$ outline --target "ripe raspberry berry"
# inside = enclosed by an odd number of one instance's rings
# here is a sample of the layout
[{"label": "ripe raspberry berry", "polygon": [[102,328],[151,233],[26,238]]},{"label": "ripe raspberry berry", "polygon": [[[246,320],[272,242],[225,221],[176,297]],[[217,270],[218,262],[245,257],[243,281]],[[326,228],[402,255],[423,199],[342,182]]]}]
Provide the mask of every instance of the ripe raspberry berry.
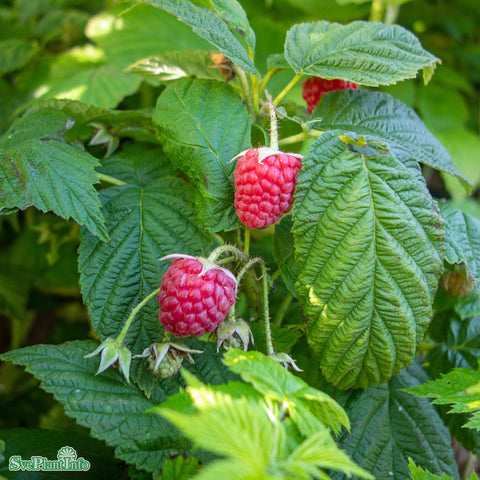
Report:
[{"label": "ripe raspberry berry", "polygon": [[203,258],[184,255],[170,255],[162,259],[175,258],[171,265],[163,277],[158,299],[160,307],[159,320],[163,325],[166,331],[178,337],[199,336],[213,331],[225,318],[230,309],[235,302],[236,292],[236,280],[234,275],[229,271]]},{"label": "ripe raspberry berry", "polygon": [[337,79],[332,80],[328,80],[317,77],[312,77],[306,81],[303,85],[302,95],[307,104],[307,109],[311,114],[324,94],[334,90],[357,89],[358,85],[356,83]]},{"label": "ripe raspberry berry", "polygon": [[280,217],[291,209],[293,201],[293,194],[296,183],[296,176],[301,167],[301,155],[293,153],[285,153],[266,147],[251,149],[241,153],[234,158],[239,158],[234,174],[235,188],[235,206],[237,214],[243,225],[249,228],[260,228],[276,223]]}]

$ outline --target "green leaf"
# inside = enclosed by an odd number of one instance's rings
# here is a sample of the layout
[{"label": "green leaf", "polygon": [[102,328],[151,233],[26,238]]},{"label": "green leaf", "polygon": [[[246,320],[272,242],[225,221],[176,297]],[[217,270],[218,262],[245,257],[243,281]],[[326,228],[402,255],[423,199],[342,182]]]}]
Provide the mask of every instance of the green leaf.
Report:
[{"label": "green leaf", "polygon": [[255,50],[255,45],[256,41],[255,34],[249,23],[247,16],[240,2],[236,0],[209,0],[210,4],[213,9],[229,27],[233,31],[240,35],[247,42],[253,54]]},{"label": "green leaf", "polygon": [[244,381],[252,384],[254,388],[270,400],[275,400],[281,404],[285,402],[287,408],[294,421],[304,433],[308,428],[306,420],[310,420],[314,425],[320,421],[320,428],[322,425],[332,428],[335,433],[339,432],[342,426],[350,427],[348,418],[342,408],[330,397],[324,393],[311,387],[300,378],[292,374],[277,362],[256,351],[244,352],[237,350],[230,350],[225,353],[223,361],[232,371],[239,374]]},{"label": "green leaf", "polygon": [[210,44],[197,36],[189,27],[183,24],[171,15],[159,9],[147,4],[136,4],[119,15],[109,12],[102,12],[90,19],[86,29],[86,35],[96,43],[105,52],[105,56],[110,64],[122,69],[126,68],[139,60],[165,52],[189,49],[200,49],[207,50],[211,48]]},{"label": "green leaf", "polygon": [[161,475],[158,480],[187,480],[200,469],[199,461],[191,457],[184,458],[183,456],[178,456],[173,459],[167,459],[163,466]]},{"label": "green leaf", "polygon": [[[212,0],[212,5],[217,12],[203,6],[195,4],[186,0],[144,0],[148,3],[162,9],[175,16],[182,22],[192,27],[195,33],[209,42],[234,63],[247,72],[259,76],[259,72],[252,62],[248,50],[237,38],[231,30],[235,30],[240,26],[246,29],[246,40],[254,43],[254,34],[248,25],[248,21],[238,2],[229,2],[230,6],[223,0]],[[230,15],[234,10],[234,16]],[[241,10],[243,15],[238,14]],[[227,24],[223,19],[227,19]]]},{"label": "green leaf", "polygon": [[341,79],[368,86],[389,85],[408,78],[414,78],[419,70],[428,67],[432,67],[440,60],[422,48],[418,39],[409,31],[398,25],[388,25],[378,22],[357,21],[344,25],[322,21],[296,25],[288,31],[285,46],[285,58],[296,73],[317,76],[328,79]]},{"label": "green leaf", "polygon": [[460,368],[451,371],[440,378],[406,390],[408,392],[421,397],[430,397],[434,399],[432,403],[441,405],[445,404],[452,405],[448,413],[472,413],[469,420],[464,427],[480,430],[480,369]]},{"label": "green leaf", "polygon": [[333,129],[343,131],[353,131],[359,135],[365,135],[369,140],[384,142],[398,158],[408,165],[412,158],[424,164],[458,178],[463,182],[464,186],[468,189],[470,183],[457,169],[453,163],[449,153],[427,129],[422,121],[414,111],[406,106],[402,102],[383,92],[373,92],[365,90],[350,90],[341,92],[333,92],[323,96],[313,115],[322,120],[321,127],[325,129]]},{"label": "green leaf", "polygon": [[[455,479],[459,479],[457,468],[451,447],[450,435],[435,409],[426,399],[418,399],[402,391],[402,389],[418,385],[427,378],[419,365],[415,364],[405,369],[394,377],[387,383],[368,388],[351,399],[345,407],[352,425],[352,431],[341,439],[340,446],[345,449],[355,463],[371,473],[378,479],[396,478],[400,479],[409,478],[408,461],[411,457],[416,464],[436,474],[446,473]],[[340,478],[333,475],[334,480]]]},{"label": "green leaf", "polygon": [[137,90],[141,82],[141,78],[130,73],[127,73],[113,66],[105,65],[81,71],[65,79],[58,82],[52,82],[45,94],[40,97],[46,99],[52,98],[63,99],[77,100],[96,107],[109,108],[113,108],[117,106],[125,96],[132,94]]},{"label": "green leaf", "polygon": [[477,289],[480,289],[480,221],[472,216],[457,209],[446,202],[440,202],[439,206],[443,217],[445,221],[446,233],[446,261],[451,264],[458,264],[465,263],[468,269],[469,273],[474,279]]},{"label": "green leaf", "polygon": [[165,151],[174,165],[186,173],[197,190],[196,203],[197,214],[199,223],[212,231],[231,230],[241,225],[234,209],[234,187],[233,174],[236,162],[230,162],[236,155],[250,147],[250,137],[251,123],[246,107],[229,86],[217,82],[202,80],[182,79],[175,84],[167,87],[158,100],[153,118],[154,123],[159,131]]},{"label": "green leaf", "polygon": [[29,277],[21,271],[15,270],[6,266],[2,263],[0,273],[0,313],[17,319],[21,319],[25,313],[28,298],[28,294],[30,287]]},{"label": "green leaf", "polygon": [[[0,438],[4,439],[6,443],[5,456],[7,460],[13,455],[19,455],[24,460],[29,460],[33,456],[41,456],[51,460],[57,460],[58,451],[65,446],[74,447],[78,458],[82,457],[90,463],[89,471],[70,472],[66,475],[61,473],[59,475],[64,475],[73,480],[88,480],[98,478],[109,480],[116,480],[122,476],[123,470],[122,462],[114,458],[114,452],[112,448],[108,447],[102,442],[92,438],[85,433],[55,431],[51,430],[28,428],[13,428],[0,430]],[[4,471],[8,476],[8,480],[22,480],[26,478],[34,480],[47,480],[52,478],[51,472],[41,471],[15,471],[9,471],[7,462],[3,465],[0,457],[0,476]]]},{"label": "green leaf", "polygon": [[[156,408],[155,412],[165,417],[192,438],[198,446],[214,452],[227,458],[209,465],[194,479],[211,480],[218,478],[229,478],[249,480],[256,479],[293,478],[328,478],[321,468],[332,468],[349,474],[353,472],[363,478],[373,478],[350,461],[346,454],[338,449],[328,430],[323,427],[310,434],[303,442],[294,436],[287,438],[286,422],[282,422],[283,413],[278,411],[278,405],[272,405],[268,394],[265,400],[251,395],[232,396],[226,388],[219,389],[203,384],[191,375],[186,375],[187,391],[196,410],[181,407],[180,412],[172,397],[165,403]],[[256,357],[241,358],[240,351],[228,351],[233,366],[237,359],[245,364],[241,369],[256,363]],[[283,403],[288,401],[285,397]]]},{"label": "green leaf", "polygon": [[[411,480],[453,480],[453,478],[445,474],[441,475],[441,476],[433,474],[427,470],[425,470],[415,465],[412,459],[410,457],[408,466],[410,471],[410,476]],[[471,476],[467,480],[479,480],[475,472],[472,472]]]},{"label": "green leaf", "polygon": [[[170,264],[165,261],[160,263],[159,258],[172,253],[199,254],[209,246],[209,238],[193,223],[192,189],[185,181],[169,175],[175,172],[168,164],[160,149],[135,144],[104,161],[104,172],[116,172],[117,178],[130,183],[103,190],[100,194],[107,226],[111,239],[110,243],[103,243],[83,229],[80,234],[79,267],[83,298],[88,307],[94,329],[101,339],[118,334],[133,308],[143,299],[160,285],[162,276]],[[138,314],[130,329],[126,340],[135,355],[155,341],[160,340],[160,325],[158,321],[158,303],[152,300]]]},{"label": "green leaf", "polygon": [[128,67],[127,71],[138,74],[157,82],[165,82],[189,76],[194,76],[198,78],[214,79],[219,81],[224,80],[223,76],[213,64],[207,51],[197,50],[186,50],[182,51],[165,52],[162,54],[149,57],[138,61]]},{"label": "green leaf", "polygon": [[[110,369],[97,376],[98,361],[91,358],[85,359],[84,356],[94,350],[99,344],[89,341],[75,341],[57,345],[38,345],[8,352],[0,357],[4,361],[10,361],[18,365],[26,366],[28,371],[41,381],[41,388],[54,395],[55,399],[64,405],[66,414],[74,419],[81,425],[91,429],[91,436],[105,441],[107,445],[115,447],[115,456],[142,469],[152,472],[158,472],[164,461],[172,455],[182,453],[192,455],[191,443],[180,437],[177,431],[157,415],[145,412],[177,391],[179,387],[178,380],[174,378],[157,382],[151,399],[149,401],[134,383],[127,384],[118,370]],[[207,346],[201,360],[189,368],[204,381],[214,383],[226,382],[232,378],[228,370],[223,367],[214,354],[214,346]],[[205,455],[196,451],[195,456],[205,461]]]},{"label": "green leaf", "polygon": [[466,368],[475,368],[480,358],[480,317],[475,317],[468,319],[461,320],[453,314],[446,313],[444,316],[436,315],[429,330],[429,336],[434,342],[432,348],[429,348],[425,357],[425,361],[429,374],[434,378],[455,368],[463,367]]},{"label": "green leaf", "polygon": [[360,478],[364,478],[374,480],[374,477],[359,467],[341,450],[337,446],[327,430],[314,433],[310,436],[292,452],[288,459],[286,468],[291,470],[292,474],[301,470],[311,473],[310,474],[312,478],[321,478],[321,468],[326,469],[331,469],[343,472],[350,477],[353,474]]},{"label": "green leaf", "polygon": [[[49,139],[22,141],[15,148],[14,139],[29,137],[31,132],[27,132],[7,134],[0,139],[0,149],[5,144],[5,150],[0,154],[3,158],[0,167],[0,206],[4,208],[16,207],[22,209],[32,205],[45,212],[51,211],[65,219],[73,218],[78,224],[83,225],[102,241],[108,241],[108,234],[105,228],[98,195],[93,185],[98,182],[95,169],[100,163],[88,153],[63,143]],[[44,131],[48,136],[48,125]]]},{"label": "green leaf", "polygon": [[302,168],[298,175],[293,208],[295,251],[299,274],[295,288],[308,321],[307,337],[312,348],[319,355],[322,372],[327,379],[340,389],[363,387],[385,381],[413,361],[417,345],[421,342],[432,315],[432,302],[442,268],[444,229],[442,220],[419,172],[409,169],[391,154],[379,152],[374,155],[366,155],[360,152],[376,151],[368,146],[366,150],[355,145],[348,146],[332,133],[326,133],[316,140],[302,162]]},{"label": "green leaf", "polygon": [[0,41],[0,75],[6,74],[21,68],[27,64],[30,59],[34,56],[38,49],[35,45],[28,41],[23,39],[11,38],[11,39]]},{"label": "green leaf", "polygon": [[200,412],[194,415],[182,413],[169,409],[160,409],[156,411],[179,428],[198,445],[208,450],[232,459],[242,466],[242,478],[254,477],[265,472],[271,459],[275,454],[279,437],[284,433],[280,427],[271,422],[266,410],[262,405],[245,398],[232,399],[229,395],[213,391],[206,386],[192,389],[195,394],[196,405]]},{"label": "green leaf", "polygon": [[273,256],[280,269],[281,275],[289,291],[295,296],[294,284],[298,276],[297,266],[294,258],[293,237],[291,232],[293,221],[291,216],[285,216],[280,222],[275,225],[274,239],[273,244]]}]

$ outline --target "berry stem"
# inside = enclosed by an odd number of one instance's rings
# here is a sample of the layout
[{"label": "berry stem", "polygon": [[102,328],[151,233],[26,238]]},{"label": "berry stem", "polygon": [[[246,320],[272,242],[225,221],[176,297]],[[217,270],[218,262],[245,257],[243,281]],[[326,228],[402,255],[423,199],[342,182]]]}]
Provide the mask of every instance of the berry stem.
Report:
[{"label": "berry stem", "polygon": [[237,284],[239,284],[241,280],[249,268],[250,268],[256,264],[259,264],[261,271],[261,275],[263,295],[263,314],[265,327],[266,347],[268,356],[275,356],[273,345],[269,313],[268,290],[268,275],[264,260],[259,257],[256,257],[249,260],[239,272],[237,275]]},{"label": "berry stem", "polygon": [[105,174],[99,173],[97,171],[97,176],[98,180],[107,183],[114,185],[124,185],[128,183],[126,182],[118,179]]},{"label": "berry stem", "polygon": [[385,13],[384,22],[384,23],[388,25],[391,24],[395,24],[399,14],[400,9],[400,5],[398,4],[387,4]]},{"label": "berry stem", "polygon": [[274,105],[278,105],[279,103],[283,98],[298,82],[303,76],[303,74],[296,74],[293,78],[285,87],[273,101]]},{"label": "berry stem", "polygon": [[273,344],[269,313],[268,290],[268,276],[266,268],[263,261],[259,264],[262,272],[262,279],[264,310],[264,317],[265,331],[267,354],[269,356],[275,355]]},{"label": "berry stem", "polygon": [[384,0],[373,0],[372,2],[369,21],[374,21],[378,21],[376,22],[382,21],[383,17],[384,9]]},{"label": "berry stem", "polygon": [[266,86],[268,82],[273,76],[275,74],[280,70],[276,68],[270,68],[267,73],[263,79],[259,87],[259,92],[264,91]]},{"label": "berry stem", "polygon": [[131,325],[136,315],[141,309],[147,303],[159,293],[161,287],[159,287],[142,300],[132,311],[124,325],[120,333],[117,338],[118,344],[122,344],[127,333],[129,328]]},{"label": "berry stem", "polygon": [[208,257],[207,260],[215,264],[221,256],[225,253],[231,253],[234,257],[239,258],[246,260],[246,256],[240,249],[233,245],[226,244],[218,247],[213,250]]},{"label": "berry stem", "polygon": [[233,70],[240,80],[244,94],[245,99],[248,111],[253,120],[255,117],[255,112],[253,103],[252,98],[252,94],[248,80],[246,75],[244,71],[239,67],[234,65]]},{"label": "berry stem", "polygon": [[292,136],[284,138],[278,141],[280,146],[297,143],[307,140],[312,137],[316,138],[321,136],[324,132],[316,129],[310,129],[312,130],[307,130]]},{"label": "berry stem", "polygon": [[275,106],[272,100],[272,98],[268,91],[265,91],[265,95],[267,99],[265,106],[270,119],[270,146],[273,150],[278,151],[279,146],[278,131],[278,123],[277,119]]},{"label": "berry stem", "polygon": [[245,227],[244,242],[244,252],[247,257],[249,253],[250,243],[251,233],[249,228]]},{"label": "berry stem", "polygon": [[290,304],[293,299],[293,295],[289,292],[283,299],[275,315],[274,320],[274,325],[276,326],[280,326],[283,320],[285,314]]}]

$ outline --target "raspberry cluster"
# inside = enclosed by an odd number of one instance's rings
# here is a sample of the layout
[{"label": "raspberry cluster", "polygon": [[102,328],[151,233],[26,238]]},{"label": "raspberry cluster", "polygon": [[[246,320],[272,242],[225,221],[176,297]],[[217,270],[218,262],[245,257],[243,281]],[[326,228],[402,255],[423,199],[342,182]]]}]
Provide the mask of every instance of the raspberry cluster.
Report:
[{"label": "raspberry cluster", "polygon": [[199,336],[214,331],[225,318],[230,309],[235,302],[236,290],[236,281],[232,274],[228,275],[225,269],[217,266],[207,266],[199,259],[185,256],[185,258],[179,258],[175,259],[163,277],[158,299],[160,307],[159,320],[164,326],[166,331],[178,337]]},{"label": "raspberry cluster", "polygon": [[337,79],[329,80],[316,77],[312,77],[303,84],[302,97],[306,102],[309,113],[312,113],[315,108],[324,94],[334,90],[357,89],[358,85],[352,82]]},{"label": "raspberry cluster", "polygon": [[293,194],[296,183],[295,178],[301,166],[300,161],[301,155],[278,152],[268,148],[249,149],[241,154],[234,173],[235,189],[235,206],[237,214],[243,225],[251,229],[264,227],[276,223],[282,215],[290,211],[293,201]]}]

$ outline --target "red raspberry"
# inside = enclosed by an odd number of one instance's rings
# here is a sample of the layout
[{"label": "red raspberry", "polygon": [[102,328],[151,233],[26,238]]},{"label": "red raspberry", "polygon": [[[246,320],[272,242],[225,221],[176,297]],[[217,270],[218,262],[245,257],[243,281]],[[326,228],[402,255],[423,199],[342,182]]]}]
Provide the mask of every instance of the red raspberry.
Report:
[{"label": "red raspberry", "polygon": [[308,113],[312,113],[323,95],[328,92],[336,90],[353,89],[357,89],[358,85],[355,83],[343,80],[336,79],[330,80],[324,79],[317,77],[312,77],[303,84],[303,88],[302,95],[307,104]]},{"label": "red raspberry", "polygon": [[293,201],[293,194],[296,183],[296,176],[301,167],[300,163],[302,156],[298,154],[278,152],[270,148],[263,147],[256,149],[251,149],[238,155],[239,159],[234,173],[235,187],[235,206],[237,214],[243,225],[249,228],[260,228],[276,223],[282,215],[290,211]]},{"label": "red raspberry", "polygon": [[184,255],[170,255],[164,258],[176,258],[164,275],[158,297],[160,307],[159,320],[167,331],[178,337],[197,336],[214,331],[225,318],[231,307],[235,303],[236,289],[236,280],[233,274],[227,270],[200,257],[196,258]]}]

